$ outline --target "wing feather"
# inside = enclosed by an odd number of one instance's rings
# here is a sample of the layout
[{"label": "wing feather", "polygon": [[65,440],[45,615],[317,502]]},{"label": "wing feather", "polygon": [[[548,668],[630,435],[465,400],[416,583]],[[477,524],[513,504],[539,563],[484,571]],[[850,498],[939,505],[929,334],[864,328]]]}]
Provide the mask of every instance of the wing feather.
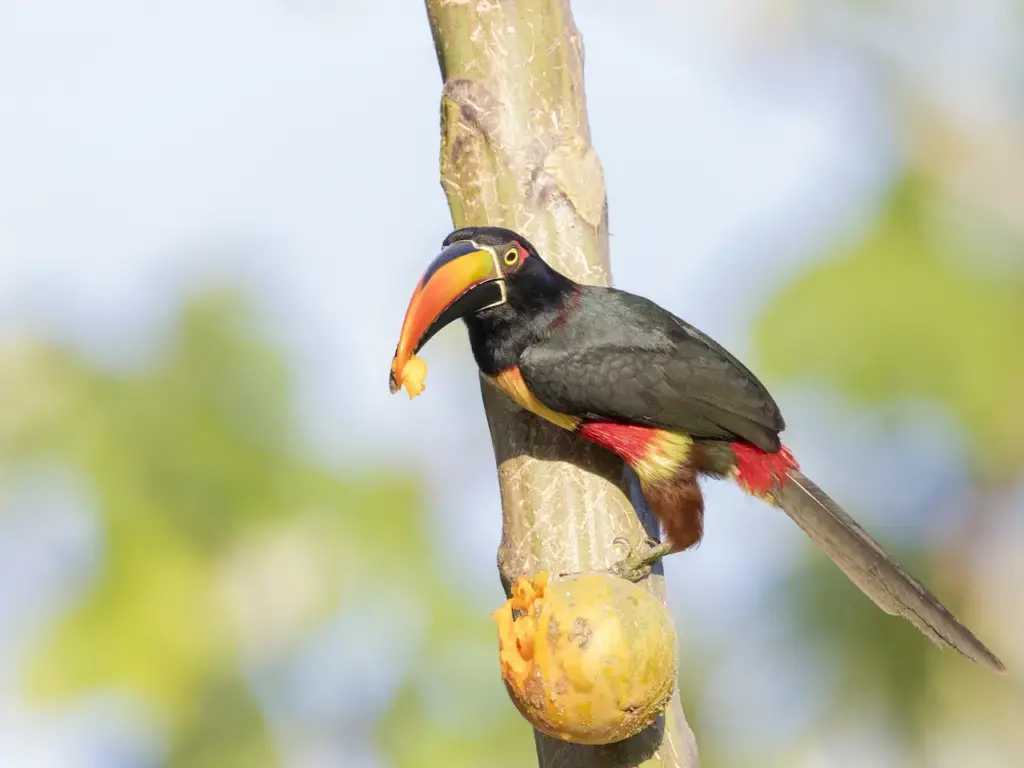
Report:
[{"label": "wing feather", "polygon": [[641,348],[606,342],[596,346],[567,346],[556,339],[527,348],[519,359],[520,371],[533,394],[550,408],[560,412],[591,419],[616,421],[681,431],[699,439],[747,441],[767,451],[779,450],[778,432],[785,427],[778,408],[760,382],[728,356],[694,338],[687,337],[659,344],[653,348]]}]

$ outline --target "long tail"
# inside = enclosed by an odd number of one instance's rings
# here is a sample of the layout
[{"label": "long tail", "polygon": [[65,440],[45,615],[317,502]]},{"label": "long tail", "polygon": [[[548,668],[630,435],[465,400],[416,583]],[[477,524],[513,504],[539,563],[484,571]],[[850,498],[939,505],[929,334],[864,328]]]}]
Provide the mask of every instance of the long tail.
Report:
[{"label": "long tail", "polygon": [[788,471],[788,477],[774,492],[775,501],[869,598],[889,614],[903,616],[939,646],[953,648],[965,656],[1002,674],[1006,673],[1006,667],[993,653],[922,585],[902,568],[867,532],[812,481],[797,469]]}]

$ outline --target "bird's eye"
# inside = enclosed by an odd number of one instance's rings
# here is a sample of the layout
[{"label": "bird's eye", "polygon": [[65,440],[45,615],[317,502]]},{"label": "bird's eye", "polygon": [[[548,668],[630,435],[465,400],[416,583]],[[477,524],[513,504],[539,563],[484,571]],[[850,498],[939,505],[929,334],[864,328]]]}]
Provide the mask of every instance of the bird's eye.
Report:
[{"label": "bird's eye", "polygon": [[519,253],[517,248],[513,247],[506,251],[503,258],[506,265],[510,266],[515,265],[519,258]]}]

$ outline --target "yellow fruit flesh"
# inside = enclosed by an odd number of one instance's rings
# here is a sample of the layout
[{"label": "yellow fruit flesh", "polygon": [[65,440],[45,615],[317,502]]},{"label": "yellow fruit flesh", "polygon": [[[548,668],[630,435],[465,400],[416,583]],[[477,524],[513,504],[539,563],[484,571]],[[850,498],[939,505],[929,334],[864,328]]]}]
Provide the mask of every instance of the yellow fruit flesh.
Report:
[{"label": "yellow fruit flesh", "polygon": [[622,740],[643,730],[662,711],[674,688],[676,676],[676,640],[674,628],[664,606],[642,587],[606,573],[589,573],[570,580],[549,583],[547,572],[532,581],[521,577],[512,588],[512,597],[492,614],[498,624],[500,666],[509,694],[524,717],[538,729],[559,739],[588,744],[604,744]]},{"label": "yellow fruit flesh", "polygon": [[425,388],[425,380],[427,372],[427,364],[423,359],[413,355],[409,359],[404,365],[399,378],[401,384],[405,387],[410,399],[414,398],[423,392]]}]

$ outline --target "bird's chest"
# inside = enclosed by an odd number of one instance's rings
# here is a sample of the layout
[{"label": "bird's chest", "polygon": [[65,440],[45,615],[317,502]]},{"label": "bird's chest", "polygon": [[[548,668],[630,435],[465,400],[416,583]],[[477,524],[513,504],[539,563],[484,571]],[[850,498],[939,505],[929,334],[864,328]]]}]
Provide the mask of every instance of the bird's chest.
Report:
[{"label": "bird's chest", "polygon": [[575,417],[557,412],[551,409],[538,400],[530,391],[518,367],[511,367],[500,371],[495,374],[487,376],[491,383],[506,394],[510,399],[522,408],[564,429],[571,431],[575,430],[580,420]]}]

